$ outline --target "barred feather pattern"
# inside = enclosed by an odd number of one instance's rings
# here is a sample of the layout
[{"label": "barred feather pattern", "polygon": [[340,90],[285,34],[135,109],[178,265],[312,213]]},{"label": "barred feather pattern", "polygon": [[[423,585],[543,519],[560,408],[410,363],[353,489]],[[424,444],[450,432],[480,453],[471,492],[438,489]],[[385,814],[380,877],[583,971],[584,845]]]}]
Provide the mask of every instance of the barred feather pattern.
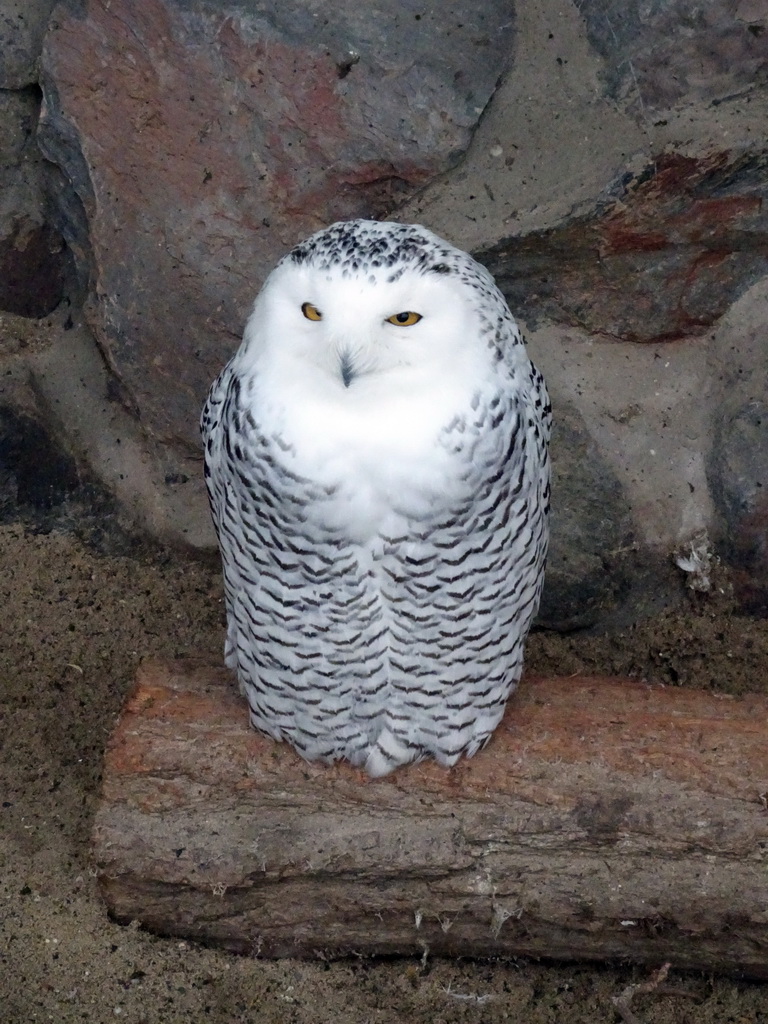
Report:
[{"label": "barred feather pattern", "polygon": [[484,321],[491,368],[459,409],[440,428],[433,441],[452,483],[441,496],[417,474],[384,499],[376,527],[363,536],[348,528],[338,512],[348,481],[309,472],[293,441],[261,414],[256,400],[260,365],[237,354],[213,384],[202,417],[207,487],[222,555],[228,623],[225,660],[236,672],[255,728],[276,740],[289,742],[307,760],[347,759],[373,776],[384,775],[401,765],[430,755],[446,766],[479,750],[491,736],[521,675],[524,642],[539,603],[548,541],[550,406],[543,378],[530,362],[505,304],[481,268],[479,301],[496,311]]}]

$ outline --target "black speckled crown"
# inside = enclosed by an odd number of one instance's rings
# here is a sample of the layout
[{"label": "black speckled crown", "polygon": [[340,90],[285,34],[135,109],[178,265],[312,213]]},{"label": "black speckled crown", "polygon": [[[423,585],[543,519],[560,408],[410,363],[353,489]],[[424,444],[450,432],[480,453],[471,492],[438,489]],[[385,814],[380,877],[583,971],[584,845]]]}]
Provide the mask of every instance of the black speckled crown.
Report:
[{"label": "black speckled crown", "polygon": [[[390,268],[401,273],[406,269],[444,274],[458,273],[458,260],[471,261],[471,257],[428,234],[420,226],[390,222],[381,222],[366,220],[353,220],[336,223],[318,232],[298,245],[286,257],[298,264],[308,263],[320,270],[338,270],[357,273]],[[389,279],[396,280],[396,274]]]}]

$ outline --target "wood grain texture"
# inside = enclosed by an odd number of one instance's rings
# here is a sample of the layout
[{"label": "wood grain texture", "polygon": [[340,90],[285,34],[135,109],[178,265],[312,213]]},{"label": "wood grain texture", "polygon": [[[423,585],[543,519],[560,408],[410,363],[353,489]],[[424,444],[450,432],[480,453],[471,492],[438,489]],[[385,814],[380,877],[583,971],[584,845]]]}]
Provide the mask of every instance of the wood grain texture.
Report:
[{"label": "wood grain texture", "polygon": [[658,963],[768,978],[768,699],[755,695],[737,699],[702,691],[653,687],[635,681],[601,678],[526,678],[510,703],[504,722],[484,752],[448,771],[428,761],[374,781],[347,765],[315,766],[248,729],[246,708],[227,672],[199,662],[145,662],[107,749],[103,792],[94,827],[94,856],[107,909],[120,922],[138,921],[149,930],[270,957],[411,954],[542,957]]}]

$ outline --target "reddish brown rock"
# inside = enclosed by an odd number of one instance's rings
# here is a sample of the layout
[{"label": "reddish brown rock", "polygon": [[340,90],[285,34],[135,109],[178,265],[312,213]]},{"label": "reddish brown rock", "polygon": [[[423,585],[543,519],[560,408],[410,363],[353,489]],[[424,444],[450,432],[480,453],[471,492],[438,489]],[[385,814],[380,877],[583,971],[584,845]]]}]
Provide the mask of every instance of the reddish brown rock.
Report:
[{"label": "reddish brown rock", "polygon": [[244,320],[268,269],[299,238],[334,219],[383,213],[402,194],[457,161],[508,60],[511,20],[506,2],[454,3],[448,13],[410,11],[394,1],[377,5],[280,3],[260,5],[258,15],[236,5],[186,6],[167,0],[95,2],[60,2],[45,42],[43,83],[45,99],[40,139],[47,154],[63,166],[86,210],[92,255],[93,292],[89,321],[149,432],[198,448],[197,416],[208,385],[239,342]]},{"label": "reddish brown rock", "polygon": [[544,317],[586,329],[589,333],[635,342],[659,342],[699,334],[718,320],[748,286],[765,273],[768,226],[768,186],[760,155],[719,152],[698,160],[673,153],[662,154],[645,172],[622,189],[620,195],[587,217],[571,220],[556,229],[502,242],[479,255],[497,277],[513,308],[533,324]]},{"label": "reddish brown rock", "polygon": [[243,952],[271,956],[321,956],[389,954],[518,955],[657,963],[768,978],[768,882],[766,878],[768,759],[766,697],[733,699],[702,691],[666,689],[618,679],[526,679],[511,702],[505,720],[484,752],[448,771],[428,761],[374,782],[344,764],[331,767],[303,763],[291,750],[249,731],[244,705],[227,673],[195,662],[145,663],[109,744],[94,834],[94,858],[109,911],[117,920]]}]

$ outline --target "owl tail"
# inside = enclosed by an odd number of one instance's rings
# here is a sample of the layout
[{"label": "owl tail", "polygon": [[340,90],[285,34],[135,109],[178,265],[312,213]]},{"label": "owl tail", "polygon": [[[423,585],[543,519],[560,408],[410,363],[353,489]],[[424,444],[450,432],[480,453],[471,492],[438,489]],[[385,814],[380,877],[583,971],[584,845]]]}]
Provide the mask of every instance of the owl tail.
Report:
[{"label": "owl tail", "polygon": [[383,777],[399,767],[421,758],[423,755],[420,748],[399,739],[389,729],[384,729],[380,734],[366,759],[364,767],[368,775],[373,778]]}]

